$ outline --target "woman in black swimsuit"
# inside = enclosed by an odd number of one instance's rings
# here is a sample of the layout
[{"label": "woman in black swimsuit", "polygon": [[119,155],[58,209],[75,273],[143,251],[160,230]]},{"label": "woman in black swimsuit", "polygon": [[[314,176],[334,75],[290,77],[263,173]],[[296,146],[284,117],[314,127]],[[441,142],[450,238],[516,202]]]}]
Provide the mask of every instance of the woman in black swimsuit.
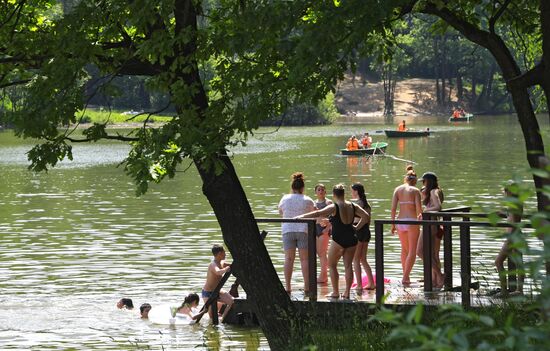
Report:
[{"label": "woman in black swimsuit", "polygon": [[[307,213],[295,218],[313,218],[330,216],[330,221],[332,225],[332,243],[329,250],[328,257],[332,291],[327,297],[332,298],[339,298],[339,277],[337,265],[341,257],[343,257],[345,272],[346,289],[342,297],[349,300],[351,287],[353,280],[353,270],[352,265],[357,239],[354,233],[363,227],[369,220],[369,215],[364,209],[345,200],[345,188],[343,184],[339,184],[333,187],[333,204],[329,205],[323,209]],[[356,225],[353,224],[355,216],[360,218]]]}]

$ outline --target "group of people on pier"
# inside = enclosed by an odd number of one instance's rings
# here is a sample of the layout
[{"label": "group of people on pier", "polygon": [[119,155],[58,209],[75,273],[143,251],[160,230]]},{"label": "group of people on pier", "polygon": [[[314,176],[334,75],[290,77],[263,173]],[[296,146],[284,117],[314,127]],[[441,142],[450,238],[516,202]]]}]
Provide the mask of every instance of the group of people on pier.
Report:
[{"label": "group of people on pier", "polygon": [[[332,291],[327,297],[349,299],[355,272],[356,291],[360,295],[364,289],[371,290],[375,288],[372,270],[367,260],[368,244],[371,238],[370,225],[372,208],[367,199],[364,186],[360,183],[353,184],[350,189],[353,201],[346,200],[346,187],[342,184],[335,185],[332,190],[332,201],[326,198],[326,187],[319,183],[315,187],[316,202],[304,194],[305,184],[304,175],[298,171],[292,175],[291,193],[283,196],[279,203],[279,211],[283,218],[316,218],[317,252],[320,263],[320,273],[318,277],[318,283],[328,282],[327,268],[330,276]],[[417,176],[412,166],[407,166],[403,184],[395,188],[392,200],[391,219],[421,219],[422,211],[439,211],[443,200],[443,193],[438,184],[437,176],[432,172],[425,173],[422,177],[424,187],[420,190],[416,187]],[[307,225],[302,223],[282,223],[283,248],[285,253],[284,271],[285,288],[289,294],[292,290],[291,280],[297,248],[298,250],[306,292],[309,286],[308,275]],[[422,256],[422,243],[419,225],[394,225],[391,232],[398,235],[401,243],[401,263],[403,271],[402,283],[406,285],[410,284],[410,273],[417,255]],[[434,234],[433,271],[434,287],[441,287],[443,283],[443,276],[439,259],[440,236]],[[346,289],[340,295],[338,265],[341,258],[344,263]],[[366,275],[366,284],[363,285],[363,270]]]},{"label": "group of people on pier", "polygon": [[[367,198],[364,185],[355,182],[350,188],[352,201],[346,200],[346,187],[342,184],[335,185],[332,189],[332,201],[327,197],[325,184],[315,184],[315,201],[305,194],[305,181],[303,173],[297,172],[292,175],[291,192],[283,196],[278,205],[280,215],[284,218],[304,219],[305,218],[316,218],[316,249],[320,264],[320,272],[316,282],[321,284],[328,283],[329,277],[332,291],[326,296],[331,299],[349,299],[355,276],[357,296],[362,296],[363,289],[375,290],[375,280],[367,259],[368,245],[371,239],[370,225],[372,213],[372,208]],[[391,220],[421,220],[423,212],[440,212],[445,197],[438,183],[438,178],[434,172],[426,172],[419,178],[412,165],[408,165],[404,176],[403,183],[395,188],[392,197]],[[292,291],[292,275],[296,253],[298,249],[306,295],[309,287],[308,260],[308,231],[306,223],[282,222],[282,240],[285,257],[284,264],[285,289],[289,295]],[[228,292],[215,290],[223,275],[229,272],[231,265],[225,261],[226,255],[223,246],[215,244],[212,248],[213,258],[208,267],[206,281],[200,294],[205,304],[213,295],[223,321],[235,300]],[[411,284],[410,275],[417,257],[424,258],[422,233],[418,224],[392,224],[390,233],[398,235],[401,246],[400,260],[403,273],[401,282],[405,287]],[[438,289],[444,286],[444,276],[441,271],[440,248],[444,230],[440,225],[430,225],[430,235],[432,239],[432,277],[433,287]],[[503,245],[495,261],[501,282],[501,297],[508,294],[504,262],[515,249],[508,238]],[[206,309],[196,315],[194,310],[199,304],[199,294],[192,293],[187,295],[181,305],[175,312],[186,317],[193,322],[206,313]],[[341,259],[344,263],[345,279],[344,293],[340,294],[338,265]],[[511,223],[521,222],[522,210],[506,212],[507,221]],[[133,309],[133,301],[128,298],[121,298],[116,305],[120,309]],[[140,307],[141,318],[147,319],[152,306],[145,302]],[[523,287],[523,275],[519,274],[519,282],[512,289],[521,295]],[[504,191],[506,197],[516,196],[510,189],[515,185],[510,182]],[[416,187],[418,179],[422,180],[422,189]],[[508,234],[515,228],[508,228]]]},{"label": "group of people on pier", "polygon": [[[318,283],[326,283],[328,269],[332,290],[326,297],[335,299],[340,298],[349,299],[354,277],[357,285],[356,292],[361,296],[363,289],[371,290],[375,288],[375,283],[370,265],[367,260],[368,245],[371,239],[370,226],[372,208],[367,199],[364,186],[360,183],[353,184],[350,188],[352,201],[346,200],[346,187],[342,184],[335,185],[332,190],[332,201],[326,198],[326,187],[319,183],[315,187],[316,202],[304,194],[305,184],[304,175],[299,172],[292,174],[291,193],[283,196],[278,206],[282,218],[316,218],[316,249],[320,264],[320,273],[317,279]],[[395,188],[392,198],[391,213],[391,220],[421,220],[423,212],[440,212],[445,197],[439,185],[437,175],[432,172],[426,172],[419,178],[412,165],[408,165],[404,176],[403,183]],[[285,253],[284,272],[286,291],[290,294],[292,290],[291,280],[296,252],[298,248],[306,295],[309,285],[308,275],[307,224],[301,223],[282,223],[283,248]],[[411,284],[410,275],[417,257],[424,258],[424,253],[422,233],[418,224],[392,224],[390,233],[398,235],[401,246],[400,260],[403,273],[401,283],[405,286]],[[444,231],[441,225],[430,225],[432,273],[433,288],[440,289],[444,284],[444,275],[441,271],[440,249]],[[506,240],[495,261],[500,278],[503,292],[506,293],[506,279],[503,263],[511,252],[509,240]],[[340,295],[338,264],[343,259],[345,275],[345,290]],[[506,212],[507,222],[516,223],[521,220],[521,214]],[[510,185],[504,189],[506,196],[511,196]],[[518,293],[522,292],[522,276],[517,288]],[[422,189],[417,188],[418,179],[422,180]],[[514,228],[508,228],[510,233]],[[366,279],[362,275],[364,270]]]}]

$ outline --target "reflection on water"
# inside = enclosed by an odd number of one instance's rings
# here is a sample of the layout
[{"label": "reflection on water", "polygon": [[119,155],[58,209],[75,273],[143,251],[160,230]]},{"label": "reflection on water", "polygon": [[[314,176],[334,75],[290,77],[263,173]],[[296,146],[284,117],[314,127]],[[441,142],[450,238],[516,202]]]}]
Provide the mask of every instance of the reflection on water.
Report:
[{"label": "reflection on water", "polygon": [[[202,195],[200,180],[193,168],[173,179],[152,187],[146,195],[136,199],[133,182],[116,166],[125,156],[129,146],[107,142],[74,146],[75,162],[67,162],[45,174],[34,174],[27,171],[26,151],[30,148],[29,142],[16,139],[7,131],[0,134],[0,163],[3,179],[0,185],[0,299],[0,341],[3,349],[24,349],[46,345],[51,348],[104,350],[147,349],[185,350],[190,349],[241,349],[254,350],[267,347],[266,340],[258,330],[222,326],[210,327],[205,319],[200,326],[183,326],[173,329],[141,321],[137,311],[120,311],[115,308],[116,301],[123,296],[132,297],[136,306],[146,302],[156,305],[169,303],[178,304],[188,292],[201,290],[210,256],[210,245],[223,241],[217,223],[206,200]],[[414,161],[417,172],[433,171],[438,174],[445,192],[445,206],[470,205],[479,210],[493,209],[499,203],[502,183],[516,175],[528,178],[521,132],[514,117],[480,117],[467,125],[453,126],[433,118],[406,121],[417,129],[430,128],[436,132],[428,138],[386,139],[380,131],[389,127],[384,125],[342,125],[303,128],[262,129],[246,146],[233,149],[234,164],[257,217],[278,217],[277,204],[281,196],[289,191],[291,173],[302,170],[306,175],[306,192],[312,196],[314,183],[323,182],[329,187],[340,182],[348,185],[358,181],[364,184],[376,218],[388,218],[393,189],[402,182],[407,159]],[[481,280],[492,270],[492,262],[502,239],[493,239],[499,231],[477,228],[473,231],[474,275]],[[360,134],[369,131],[375,141],[388,141],[387,157],[342,157],[339,152],[350,134]],[[269,231],[266,244],[278,272],[282,275],[283,257],[279,225],[267,224],[261,228]],[[389,276],[398,277],[400,272],[398,239],[387,234],[385,241]],[[421,265],[416,264],[413,279],[421,277]],[[294,278],[301,285],[301,274],[296,268]],[[374,263],[372,245],[368,258]]]}]

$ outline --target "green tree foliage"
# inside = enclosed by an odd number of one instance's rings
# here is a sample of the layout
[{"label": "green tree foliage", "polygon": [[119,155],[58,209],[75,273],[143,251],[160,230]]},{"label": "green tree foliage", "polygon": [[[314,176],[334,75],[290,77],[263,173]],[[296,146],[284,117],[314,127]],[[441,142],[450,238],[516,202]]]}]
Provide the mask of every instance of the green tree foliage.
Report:
[{"label": "green tree foliage", "polygon": [[[366,52],[373,49],[372,35],[385,33],[395,20],[412,11],[438,16],[473,42],[488,49],[496,60],[511,92],[529,151],[528,160],[533,168],[539,168],[544,148],[527,90],[533,84],[547,85],[544,75],[524,75],[502,38],[508,27],[523,35],[537,37],[541,23],[535,0],[515,2],[459,0],[453,2],[433,1],[259,1],[137,0],[81,1],[64,14],[58,2],[38,0],[13,0],[0,7],[0,89],[24,84],[24,97],[13,119],[17,135],[42,140],[29,153],[32,170],[43,170],[56,164],[61,158],[72,158],[71,143],[95,141],[104,138],[131,142],[132,148],[124,162],[126,171],[136,182],[139,194],[145,192],[149,183],[175,176],[178,166],[187,158],[195,164],[203,181],[203,191],[213,207],[228,246],[235,260],[235,272],[260,318],[260,323],[273,349],[286,349],[295,338],[301,338],[302,327],[261,242],[252,211],[226,152],[226,147],[242,143],[264,120],[280,116],[291,106],[306,104],[316,105],[330,93],[348,69],[356,69],[357,49]],[[103,124],[97,124],[85,130],[82,140],[67,126],[78,122],[90,98],[99,93],[110,97],[118,94],[112,83],[120,76],[147,77],[147,89],[161,95],[166,94],[175,110],[175,117],[160,127],[151,127],[148,120],[127,135],[110,135]],[[98,68],[98,80],[90,87],[89,65]],[[537,174],[534,182],[540,190],[549,180]],[[538,72],[547,68],[538,65],[527,72]],[[539,190],[539,204],[544,205],[543,193]]]},{"label": "green tree foliage", "polygon": [[[393,8],[374,1],[334,2],[240,2],[228,1],[206,2],[187,0],[165,1],[81,1],[64,14],[56,1],[8,1],[0,28],[0,83],[3,87],[24,84],[25,96],[14,118],[15,132],[22,137],[35,138],[42,141],[28,153],[32,169],[39,171],[56,165],[59,160],[72,157],[72,143],[95,141],[104,138],[129,142],[133,146],[124,162],[125,170],[136,182],[139,194],[145,192],[149,184],[175,175],[179,165],[188,157],[196,165],[204,184],[203,191],[212,205],[221,227],[225,241],[235,260],[234,270],[260,317],[260,323],[273,349],[285,349],[295,339],[303,339],[301,325],[260,240],[257,226],[248,202],[226,151],[229,146],[245,142],[247,137],[265,119],[283,114],[290,106],[301,104],[317,104],[327,96],[352,62],[353,45],[381,23],[377,20],[392,14]],[[84,139],[74,134],[74,128],[68,126],[79,122],[89,100],[95,95],[117,96],[115,79],[121,76],[147,77],[147,86],[152,91],[169,96],[176,113],[174,118],[160,127],[149,126],[148,120],[127,135],[109,134],[104,124],[96,124],[84,130]],[[349,19],[358,8],[366,13],[360,30],[351,25]],[[97,67],[99,78],[90,85],[89,67]],[[335,12],[343,15],[335,18]]]}]

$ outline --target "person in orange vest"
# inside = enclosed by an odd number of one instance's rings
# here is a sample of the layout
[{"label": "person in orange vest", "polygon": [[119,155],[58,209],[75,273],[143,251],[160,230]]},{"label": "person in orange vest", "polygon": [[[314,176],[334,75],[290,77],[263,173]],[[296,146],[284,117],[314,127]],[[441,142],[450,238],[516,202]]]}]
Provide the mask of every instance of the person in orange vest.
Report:
[{"label": "person in orange vest", "polygon": [[355,136],[356,135],[352,135],[350,139],[348,141],[346,145],[347,150],[358,150],[359,148],[359,143]]},{"label": "person in orange vest", "polygon": [[459,118],[460,116],[460,111],[457,109],[455,109],[453,113],[453,118]]},{"label": "person in orange vest", "polygon": [[369,133],[364,133],[364,135],[361,141],[362,146],[366,149],[366,148],[370,148],[372,143],[372,139],[369,135]]},{"label": "person in orange vest", "polygon": [[398,131],[405,131],[407,130],[406,125],[406,123],[404,119],[401,123],[399,123],[398,127]]}]

